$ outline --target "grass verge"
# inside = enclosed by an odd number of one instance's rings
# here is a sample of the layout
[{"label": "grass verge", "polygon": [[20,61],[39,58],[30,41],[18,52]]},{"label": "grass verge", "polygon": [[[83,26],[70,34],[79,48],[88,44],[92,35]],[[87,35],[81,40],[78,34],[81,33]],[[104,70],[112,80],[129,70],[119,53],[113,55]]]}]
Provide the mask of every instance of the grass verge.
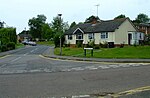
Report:
[{"label": "grass verge", "polygon": [[[149,59],[150,57],[150,46],[136,46],[138,47],[130,46],[126,46],[128,47],[120,48],[103,48],[94,50],[94,54],[93,58],[134,58]],[[62,48],[62,54],[65,56],[71,56],[84,57],[84,52],[83,48]],[[60,51],[59,53],[60,49],[59,48],[55,48],[54,54],[55,53],[57,55],[59,55]],[[87,53],[87,57],[91,57],[90,50],[88,50]]]},{"label": "grass verge", "polygon": [[45,41],[43,42],[37,42],[37,44],[41,45],[54,46],[54,42],[52,41]]}]

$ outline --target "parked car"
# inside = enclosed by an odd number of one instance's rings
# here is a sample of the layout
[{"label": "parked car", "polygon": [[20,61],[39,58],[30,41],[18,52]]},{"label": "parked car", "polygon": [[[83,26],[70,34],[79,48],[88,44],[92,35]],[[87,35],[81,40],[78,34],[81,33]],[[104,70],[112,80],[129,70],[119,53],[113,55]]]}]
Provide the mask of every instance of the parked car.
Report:
[{"label": "parked car", "polygon": [[29,40],[28,45],[36,46],[37,45],[36,42],[30,41]]},{"label": "parked car", "polygon": [[27,45],[36,46],[37,45],[36,42],[30,41],[23,41],[22,44]]}]

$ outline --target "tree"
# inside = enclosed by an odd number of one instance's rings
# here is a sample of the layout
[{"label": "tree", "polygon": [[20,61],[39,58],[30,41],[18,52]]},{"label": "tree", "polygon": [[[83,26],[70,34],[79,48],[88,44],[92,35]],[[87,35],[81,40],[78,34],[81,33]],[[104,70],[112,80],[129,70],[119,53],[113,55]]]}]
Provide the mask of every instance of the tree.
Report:
[{"label": "tree", "polygon": [[[55,47],[59,46],[60,42],[59,41],[60,37],[62,39],[62,43],[64,42],[64,38],[63,33],[70,28],[69,27],[69,26],[67,22],[63,22],[63,20],[60,16],[56,16],[55,18],[54,16],[52,23],[51,22],[51,27],[54,33],[54,39]],[[62,45],[63,45],[64,44],[62,44]]]},{"label": "tree", "polygon": [[71,28],[77,25],[76,22],[72,22],[74,23],[71,23],[70,28]]},{"label": "tree", "polygon": [[31,20],[30,18],[28,24],[30,28],[30,32],[31,34],[34,39],[37,38],[42,39],[42,30],[43,24],[45,24],[47,18],[45,17],[47,16],[41,15],[37,15],[37,18],[35,17],[34,16]]},{"label": "tree", "polygon": [[95,16],[91,15],[93,16],[91,16],[85,20],[85,23],[90,23],[94,21],[99,22],[100,22],[100,21],[99,17]]},{"label": "tree", "polygon": [[122,14],[114,18],[115,19],[126,18],[126,16]]},{"label": "tree", "polygon": [[150,17],[149,19],[148,15],[142,13],[140,14],[139,14],[135,20],[132,21],[135,23],[148,23],[150,21]]},{"label": "tree", "polygon": [[3,28],[4,28],[4,26],[5,22],[3,21],[2,23],[0,20],[0,29]]},{"label": "tree", "polygon": [[52,40],[54,36],[54,33],[50,27],[51,26],[47,23],[45,24],[42,25],[42,30],[43,34],[42,32],[42,37],[43,39]]}]

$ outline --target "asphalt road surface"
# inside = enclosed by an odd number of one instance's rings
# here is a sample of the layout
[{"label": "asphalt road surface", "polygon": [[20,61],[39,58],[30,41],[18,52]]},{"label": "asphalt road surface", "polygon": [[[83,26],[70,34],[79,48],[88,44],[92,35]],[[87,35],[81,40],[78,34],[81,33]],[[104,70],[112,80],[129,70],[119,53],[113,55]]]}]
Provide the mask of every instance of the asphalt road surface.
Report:
[{"label": "asphalt road surface", "polygon": [[43,57],[42,54],[50,48],[47,46],[28,46],[23,49],[0,59],[0,98],[43,98],[54,97],[58,98],[67,96],[86,95],[96,95],[109,94],[132,89],[146,86],[150,86],[150,64],[141,63],[135,64],[137,63],[131,63],[127,64],[123,63],[101,63],[87,62],[77,61],[57,60]]}]

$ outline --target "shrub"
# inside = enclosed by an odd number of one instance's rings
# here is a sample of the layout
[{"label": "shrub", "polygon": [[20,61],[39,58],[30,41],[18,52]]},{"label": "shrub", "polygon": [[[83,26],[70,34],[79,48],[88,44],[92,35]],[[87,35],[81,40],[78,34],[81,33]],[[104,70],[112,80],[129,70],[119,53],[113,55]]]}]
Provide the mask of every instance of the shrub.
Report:
[{"label": "shrub", "polygon": [[90,40],[92,41],[88,42],[88,46],[92,48],[94,48],[95,44],[95,41],[94,40]]},{"label": "shrub", "polygon": [[2,45],[1,47],[1,51],[4,52],[8,50],[6,45]]},{"label": "shrub", "polygon": [[100,49],[100,46],[99,45],[95,45],[94,48],[95,49]]},{"label": "shrub", "polygon": [[15,43],[13,42],[9,42],[7,45],[7,49],[10,50],[16,49],[15,48]]},{"label": "shrub", "polygon": [[78,48],[82,47],[82,42],[80,41],[77,42],[77,46]]}]

